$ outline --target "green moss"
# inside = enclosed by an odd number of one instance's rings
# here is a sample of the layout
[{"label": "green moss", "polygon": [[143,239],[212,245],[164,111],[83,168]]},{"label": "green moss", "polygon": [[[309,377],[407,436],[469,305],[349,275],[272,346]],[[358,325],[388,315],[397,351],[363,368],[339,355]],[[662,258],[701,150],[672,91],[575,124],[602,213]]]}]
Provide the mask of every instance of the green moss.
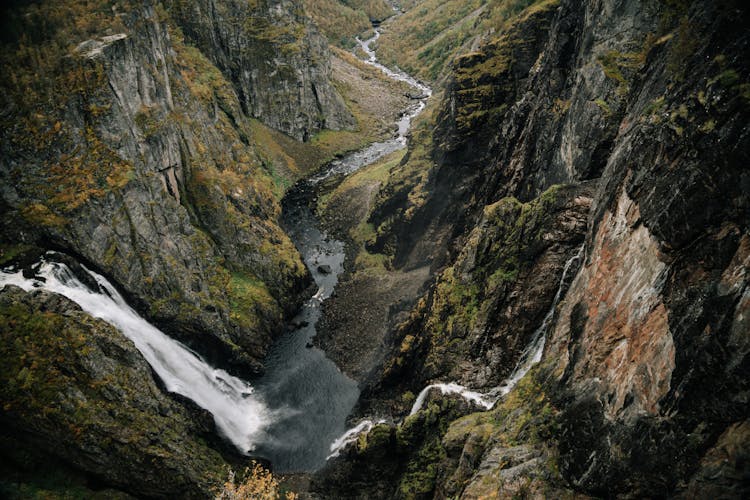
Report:
[{"label": "green moss", "polygon": [[396,442],[399,455],[405,457],[402,474],[399,481],[399,495],[404,498],[423,498],[430,497],[436,487],[442,465],[447,456],[442,440],[450,425],[460,414],[460,406],[454,399],[445,399],[431,402],[417,414],[408,417],[396,428]]},{"label": "green moss", "polygon": [[680,19],[678,26],[674,31],[669,50],[667,61],[667,70],[674,79],[681,82],[685,77],[685,72],[689,58],[693,56],[702,42],[696,35],[698,31],[691,23],[685,14]]},{"label": "green moss", "polygon": [[0,243],[0,267],[7,265],[9,263],[18,257],[23,255],[28,252],[34,250],[36,247],[26,244],[16,244]]},{"label": "green moss", "polygon": [[332,44],[348,48],[355,46],[355,37],[371,28],[370,18],[384,19],[393,13],[382,1],[356,2],[344,2],[336,0],[304,0],[303,3],[307,14],[313,19]]},{"label": "green moss", "polygon": [[392,426],[387,424],[378,424],[372,428],[369,432],[361,434],[358,439],[357,446],[358,453],[362,454],[365,453],[381,452],[387,450],[393,439],[394,434]]},{"label": "green moss", "polygon": [[[20,294],[11,299],[5,293],[0,298],[0,352],[3,362],[0,372],[0,398],[3,413],[19,428],[26,430],[33,429],[63,448],[56,450],[51,454],[64,457],[87,456],[93,443],[115,456],[119,463],[138,464],[150,457],[154,467],[161,467],[169,461],[185,458],[171,455],[177,448],[194,458],[189,467],[194,471],[200,469],[206,482],[218,481],[222,461],[218,454],[183,433],[186,427],[185,417],[171,412],[168,416],[147,409],[160,402],[148,371],[135,366],[125,347],[120,333],[110,326],[79,311],[50,312],[47,304],[25,300],[29,296]],[[34,469],[48,460],[44,451],[44,436],[27,450],[5,449],[1,455],[11,457],[15,464]],[[74,498],[78,490],[74,485],[49,484],[36,478],[28,485],[17,485],[19,492],[48,492],[53,497]],[[24,433],[12,433],[1,436],[16,439]],[[25,453],[34,458],[32,463],[25,463]],[[186,478],[166,478],[178,483]]]},{"label": "green moss", "polygon": [[710,79],[709,84],[717,82],[724,87],[730,88],[736,85],[740,82],[740,78],[738,73],[732,69],[728,69],[723,71],[711,80]]},{"label": "green moss", "polygon": [[427,80],[438,80],[448,69],[457,56],[466,50],[466,46],[479,33],[496,33],[500,35],[508,31],[515,25],[538,13],[548,11],[558,4],[558,0],[501,0],[490,2],[483,0],[425,0],[407,11],[381,38],[378,43],[378,51],[380,56],[387,64],[400,66],[409,72]]},{"label": "green moss", "polygon": [[617,83],[616,94],[620,97],[624,97],[629,90],[629,81],[634,73],[644,64],[647,55],[652,46],[651,37],[646,37],[641,50],[637,52],[621,52],[612,50],[598,56],[597,61],[601,67],[606,77],[612,79]]},{"label": "green moss", "polygon": [[612,111],[610,107],[607,103],[607,102],[602,99],[596,99],[594,102],[604,113],[607,116],[611,115]]},{"label": "green moss", "polygon": [[233,272],[230,279],[228,292],[232,319],[241,325],[246,328],[258,328],[258,314],[259,310],[266,311],[274,309],[276,305],[274,300],[264,282],[256,277],[246,274],[237,272]]}]

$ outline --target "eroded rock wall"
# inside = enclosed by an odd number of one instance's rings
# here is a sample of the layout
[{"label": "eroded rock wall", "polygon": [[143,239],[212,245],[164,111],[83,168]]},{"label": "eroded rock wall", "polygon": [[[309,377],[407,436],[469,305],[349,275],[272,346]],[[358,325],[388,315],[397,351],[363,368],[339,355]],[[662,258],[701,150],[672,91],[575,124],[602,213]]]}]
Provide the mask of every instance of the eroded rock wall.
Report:
[{"label": "eroded rock wall", "polygon": [[[94,485],[98,482],[145,498],[205,498],[223,478],[225,463],[217,451],[206,445],[204,438],[213,428],[212,417],[195,406],[192,413],[162,392],[154,379],[150,368],[134,345],[112,326],[85,314],[76,304],[58,295],[40,291],[28,293],[14,286],[7,286],[0,293],[0,333],[4,366],[0,373],[3,408],[1,414],[4,494],[11,495],[9,473],[16,468],[37,473],[60,461]],[[56,478],[35,478],[53,484]],[[20,498],[30,492],[16,491]]]},{"label": "eroded rock wall", "polygon": [[[365,394],[378,406],[381,397],[392,412],[406,412],[417,385],[409,381],[462,380],[479,386],[503,376],[518,357],[519,332],[541,322],[526,293],[549,305],[553,276],[559,276],[562,257],[552,269],[544,266],[529,226],[499,248],[485,243],[501,232],[488,225],[487,211],[513,197],[535,207],[552,184],[592,182],[597,186],[568,229],[553,209],[540,217],[557,229],[555,242],[585,241],[583,262],[556,310],[541,363],[498,408],[454,421],[430,453],[436,472],[423,482],[425,497],[459,496],[465,498],[558,493],[618,497],[719,495],[737,499],[747,495],[747,441],[744,433],[748,412],[748,240],[750,236],[750,204],[747,165],[750,148],[749,123],[747,7],[738,2],[664,2],[563,0],[535,3],[520,14],[515,25],[457,61],[432,125],[416,133],[409,152],[384,192],[372,221],[379,226],[375,250],[393,252],[397,266],[430,259],[444,270],[396,336],[390,363]],[[546,273],[499,273],[487,281],[480,265],[483,247],[506,269],[511,252],[524,267]],[[434,255],[414,254],[421,237],[448,234]],[[511,326],[487,337],[489,348],[467,348],[489,322]],[[507,225],[523,223],[523,212],[508,211]],[[396,480],[403,482],[417,462],[408,462]],[[514,424],[518,433],[509,438],[506,429]],[[537,405],[548,400],[547,411]]]},{"label": "eroded rock wall", "polygon": [[[352,119],[328,81],[328,51],[292,1],[257,5],[252,12],[246,2],[213,2],[194,6],[201,12],[183,23],[188,6],[157,2],[125,2],[113,8],[107,3],[51,2],[9,10],[8,39],[4,39],[4,65],[12,69],[3,77],[4,106],[1,165],[4,245],[26,243],[70,252],[115,280],[142,313],[214,361],[248,373],[261,370],[260,361],[284,317],[297,309],[309,277],[292,243],[278,225],[280,187],[273,178],[268,161],[256,148],[250,118],[254,116],[294,136],[346,126]],[[278,30],[289,33],[290,39],[275,37]]]},{"label": "eroded rock wall", "polygon": [[234,0],[207,0],[198,2],[170,1],[176,19],[188,38],[208,56],[222,71],[235,88],[244,114],[259,119],[270,126],[300,140],[306,140],[322,129],[338,130],[355,126],[354,119],[329,81],[331,70],[327,42],[317,29],[305,16],[301,2],[294,0],[264,0],[253,2]]}]

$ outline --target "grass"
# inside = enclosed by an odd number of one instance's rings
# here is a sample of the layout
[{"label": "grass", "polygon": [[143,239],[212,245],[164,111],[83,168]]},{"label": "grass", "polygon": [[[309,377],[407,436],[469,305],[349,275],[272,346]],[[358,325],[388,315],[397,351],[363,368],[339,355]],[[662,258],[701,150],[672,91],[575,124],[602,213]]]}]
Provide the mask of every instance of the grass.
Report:
[{"label": "grass", "polygon": [[381,59],[387,65],[398,65],[408,72],[424,79],[434,81],[444,70],[447,64],[473,34],[473,19],[465,19],[485,4],[486,0],[426,0],[403,14],[397,23],[389,25],[378,42],[378,53]]},{"label": "grass", "polygon": [[530,15],[541,9],[547,9],[557,4],[558,0],[426,0],[413,5],[397,22],[388,26],[378,43],[378,53],[382,60],[391,65],[398,65],[408,72],[428,81],[437,81],[447,72],[452,62],[459,54],[467,52],[467,47],[478,37],[494,33],[499,36],[522,18],[523,14]]},{"label": "grass", "polygon": [[382,185],[389,177],[390,171],[400,163],[405,153],[405,149],[393,153],[373,164],[365,167],[347,177],[332,191],[320,197],[317,210],[324,212],[331,201],[341,197],[347,192],[353,189],[369,184],[376,183]]}]

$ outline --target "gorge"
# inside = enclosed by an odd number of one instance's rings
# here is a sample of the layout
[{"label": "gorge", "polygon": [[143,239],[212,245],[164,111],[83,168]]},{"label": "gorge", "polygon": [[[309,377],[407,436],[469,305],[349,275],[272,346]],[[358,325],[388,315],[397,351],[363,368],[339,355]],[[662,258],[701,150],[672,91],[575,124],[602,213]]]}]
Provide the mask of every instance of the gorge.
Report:
[{"label": "gorge", "polygon": [[[302,498],[746,498],[750,493],[748,401],[750,272],[750,72],[747,6],[736,0],[408,0],[161,0],[19,1],[3,6],[0,152],[0,497],[19,498],[282,498],[292,490]],[[274,473],[266,477],[244,469],[254,462]],[[262,483],[269,491],[246,495]]]}]

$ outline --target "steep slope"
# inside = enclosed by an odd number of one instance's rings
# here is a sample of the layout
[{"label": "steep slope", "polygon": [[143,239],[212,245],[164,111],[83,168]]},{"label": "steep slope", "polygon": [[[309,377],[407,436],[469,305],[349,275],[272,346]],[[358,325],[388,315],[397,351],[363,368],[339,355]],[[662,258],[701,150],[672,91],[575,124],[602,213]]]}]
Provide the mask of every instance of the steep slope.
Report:
[{"label": "steep slope", "polygon": [[326,43],[305,16],[301,3],[287,0],[206,2],[171,2],[171,11],[188,39],[207,56],[232,82],[245,115],[257,118],[272,127],[300,140],[307,140],[316,132],[324,128],[335,130],[351,127],[354,123],[343,102],[330,83],[330,67]]},{"label": "steep slope", "polygon": [[[406,157],[392,172],[370,220],[377,232],[370,251],[389,253],[395,266],[406,270],[429,263],[443,271],[392,340],[391,357],[372,381],[361,411],[372,414],[404,414],[414,400],[414,391],[435,381],[462,381],[474,388],[494,388],[510,374],[530,336],[551,306],[564,267],[584,241],[583,260],[572,268],[576,279],[562,284],[564,295],[554,312],[542,361],[496,409],[459,418],[441,399],[389,431],[380,428],[374,448],[369,435],[348,453],[358,466],[332,464],[313,486],[322,494],[351,477],[371,495],[396,498],[550,496],[582,494],[629,497],[714,494],[730,498],[747,496],[747,372],[748,240],[750,233],[747,163],[750,149],[747,124],[750,113],[747,8],[739,2],[661,2],[564,0],[535,2],[517,14],[512,23],[454,62],[433,122],[416,131]],[[369,483],[360,471],[379,477]]]},{"label": "steep slope", "polygon": [[161,392],[148,365],[133,344],[106,322],[92,319],[70,301],[58,295],[39,291],[28,293],[11,286],[0,291],[0,333],[4,363],[1,373],[3,410],[0,417],[3,427],[0,490],[6,498],[30,498],[36,484],[47,484],[37,492],[44,494],[70,494],[78,488],[86,498],[104,484],[143,497],[165,497],[177,495],[187,498],[204,498],[223,479],[225,463],[221,456],[204,442],[213,425],[211,417],[196,409],[189,410]]},{"label": "steep slope", "polygon": [[329,81],[328,49],[298,12],[299,6],[289,2],[258,2],[251,13],[247,2],[214,2],[212,11],[204,4],[173,4],[121,2],[51,2],[23,5],[9,12],[3,48],[3,130],[2,134],[3,236],[6,245],[21,242],[70,251],[117,281],[144,313],[204,354],[238,369],[255,372],[283,316],[297,309],[308,278],[296,250],[276,222],[280,212],[272,160],[256,146],[258,127],[248,120],[254,116],[294,136],[305,137],[325,127],[344,127],[355,122]]}]

